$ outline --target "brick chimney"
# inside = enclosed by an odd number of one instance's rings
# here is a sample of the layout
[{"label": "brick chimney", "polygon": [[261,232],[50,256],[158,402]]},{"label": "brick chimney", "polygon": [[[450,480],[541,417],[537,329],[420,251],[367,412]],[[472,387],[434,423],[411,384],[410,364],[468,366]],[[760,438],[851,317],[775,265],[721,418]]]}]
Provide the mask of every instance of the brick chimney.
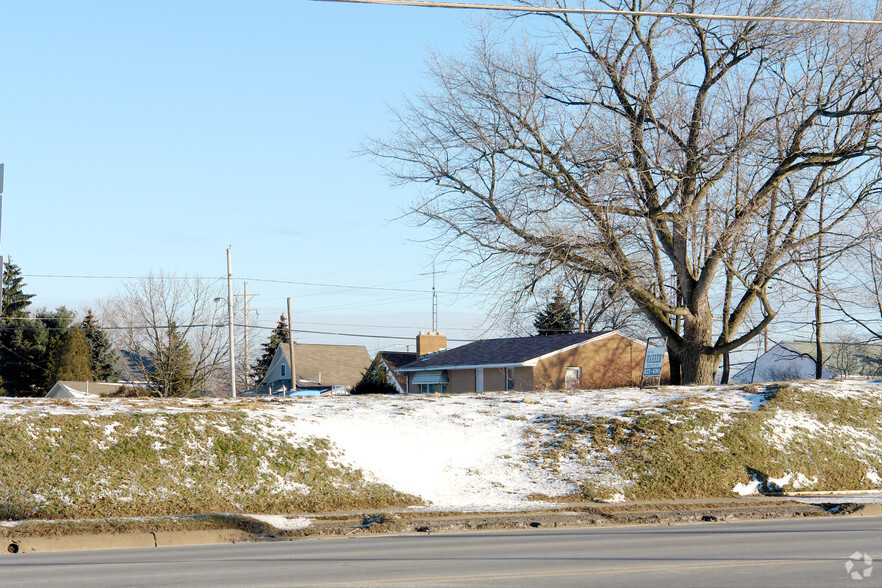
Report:
[{"label": "brick chimney", "polygon": [[438,332],[420,332],[416,339],[416,351],[419,358],[430,353],[447,349],[447,340],[445,334]]}]

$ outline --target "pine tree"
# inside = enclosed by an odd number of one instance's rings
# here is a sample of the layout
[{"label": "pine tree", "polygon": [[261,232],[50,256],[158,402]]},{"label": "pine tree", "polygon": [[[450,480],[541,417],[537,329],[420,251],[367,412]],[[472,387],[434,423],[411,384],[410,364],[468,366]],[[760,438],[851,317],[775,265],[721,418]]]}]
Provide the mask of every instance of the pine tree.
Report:
[{"label": "pine tree", "polygon": [[263,353],[256,363],[252,365],[251,371],[253,379],[259,382],[265,376],[276,350],[279,345],[289,343],[289,333],[287,320],[284,315],[281,315],[278,323],[272,332],[268,340],[263,346]]},{"label": "pine tree", "polygon": [[380,354],[377,354],[362,378],[351,391],[351,394],[357,395],[362,394],[396,394],[397,390],[390,381],[391,375],[388,374],[381,360]]},{"label": "pine tree", "polygon": [[91,364],[91,358],[89,342],[84,332],[79,327],[72,327],[63,332],[60,336],[53,337],[47,349],[48,365],[50,375],[46,383],[48,387],[53,385],[55,381],[64,380],[84,381],[93,379]]},{"label": "pine tree", "polygon": [[45,349],[46,332],[40,329],[40,324],[27,318],[27,309],[34,295],[24,293],[25,284],[21,275],[20,267],[8,260],[2,266],[2,307],[0,319],[0,387],[0,393],[16,396],[35,394],[35,380],[40,378],[40,373],[35,362],[42,360],[42,353]]},{"label": "pine tree", "polygon": [[90,308],[80,326],[89,344],[92,377],[97,381],[115,381],[120,377],[116,355],[107,333],[99,327]]},{"label": "pine tree", "polygon": [[174,323],[165,332],[165,339],[159,347],[152,363],[151,368],[147,373],[147,378],[159,395],[165,397],[175,396],[176,397],[191,396],[199,392],[203,382],[196,376],[189,346]]},{"label": "pine tree", "polygon": [[569,303],[565,300],[561,291],[558,291],[552,300],[548,302],[545,308],[536,315],[533,324],[537,330],[539,335],[549,335],[569,333],[575,332],[576,319],[570,307]]},{"label": "pine tree", "polygon": [[33,294],[25,294],[23,290],[25,284],[21,275],[20,267],[9,260],[3,264],[3,285],[2,316],[3,320],[19,318],[27,316],[26,310],[34,296]]}]

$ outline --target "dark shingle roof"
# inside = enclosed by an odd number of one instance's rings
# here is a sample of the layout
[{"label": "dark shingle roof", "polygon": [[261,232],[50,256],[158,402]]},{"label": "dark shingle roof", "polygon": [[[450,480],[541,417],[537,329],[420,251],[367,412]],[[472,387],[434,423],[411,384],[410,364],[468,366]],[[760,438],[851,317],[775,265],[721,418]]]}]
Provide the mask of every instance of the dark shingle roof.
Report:
[{"label": "dark shingle roof", "polygon": [[398,383],[401,390],[405,390],[407,385],[406,382],[406,376],[399,371],[400,367],[410,364],[418,358],[417,354],[412,352],[404,352],[380,351],[379,354],[388,367],[392,371],[392,375]]},{"label": "dark shingle roof", "polygon": [[402,367],[402,371],[410,371],[423,369],[491,365],[517,365],[572,346],[581,344],[610,332],[581,333],[482,340],[455,348],[427,355],[412,363]]},{"label": "dark shingle roof", "polygon": [[380,355],[389,367],[394,370],[400,367],[411,363],[417,359],[416,353],[410,352],[379,351]]}]

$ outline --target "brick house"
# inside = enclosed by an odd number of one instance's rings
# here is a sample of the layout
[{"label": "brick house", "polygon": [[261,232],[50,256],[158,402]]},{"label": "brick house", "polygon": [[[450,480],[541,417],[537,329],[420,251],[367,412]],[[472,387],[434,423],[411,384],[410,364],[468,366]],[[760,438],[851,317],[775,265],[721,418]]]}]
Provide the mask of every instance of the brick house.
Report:
[{"label": "brick house", "polygon": [[[446,350],[446,338],[441,333],[420,333],[417,339],[418,360],[398,369],[407,377],[407,392],[473,393],[477,392],[583,389],[608,388],[639,385],[645,351],[645,343],[628,338],[615,331],[593,333],[581,333],[483,340]],[[669,379],[669,368],[666,360],[662,379]]]}]

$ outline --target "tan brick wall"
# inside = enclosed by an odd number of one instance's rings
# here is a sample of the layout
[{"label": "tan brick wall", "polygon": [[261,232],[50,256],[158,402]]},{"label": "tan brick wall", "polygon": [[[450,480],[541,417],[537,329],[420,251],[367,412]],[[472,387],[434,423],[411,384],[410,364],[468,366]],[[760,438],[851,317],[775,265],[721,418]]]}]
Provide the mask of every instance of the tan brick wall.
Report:
[{"label": "tan brick wall", "polygon": [[[540,389],[565,389],[565,367],[580,367],[582,372],[580,388],[609,388],[638,385],[641,377],[645,347],[642,343],[634,342],[615,333],[600,340],[591,342],[566,352],[557,354],[540,361],[534,371],[534,385]],[[666,358],[663,370],[663,380],[669,380],[670,374],[669,366]]]},{"label": "tan brick wall", "polygon": [[505,373],[503,368],[486,368],[484,371],[484,389],[486,392],[505,391]]},{"label": "tan brick wall", "polygon": [[448,370],[448,393],[473,393],[476,391],[475,382],[475,370]]}]

